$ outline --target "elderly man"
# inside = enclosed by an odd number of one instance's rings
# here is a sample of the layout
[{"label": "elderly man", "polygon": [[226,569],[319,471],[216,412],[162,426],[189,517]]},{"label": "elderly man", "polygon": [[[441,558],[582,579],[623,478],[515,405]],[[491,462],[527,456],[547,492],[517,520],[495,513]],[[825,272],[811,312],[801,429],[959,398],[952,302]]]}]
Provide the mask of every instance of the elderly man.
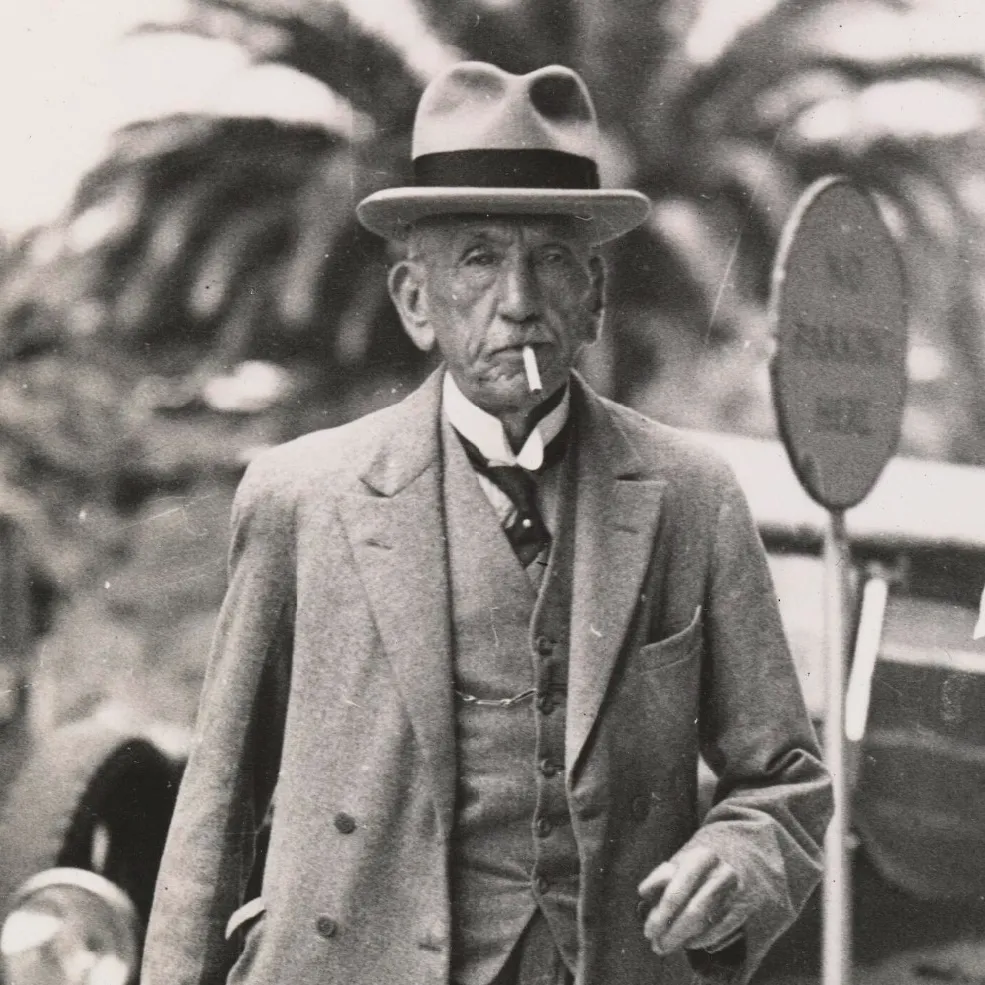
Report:
[{"label": "elderly man", "polygon": [[[650,985],[702,981],[745,982],[814,888],[831,795],[784,640],[764,554],[742,497],[726,467],[673,431],[595,395],[571,367],[600,331],[606,269],[597,247],[644,221],[649,202],[637,192],[599,189],[595,159],[596,120],[588,92],[578,75],[557,65],[518,77],[482,63],[462,63],[433,81],[421,99],[414,133],[415,187],[384,190],[361,202],[358,215],[367,228],[406,241],[406,257],[390,271],[390,291],[407,333],[422,350],[438,346],[444,364],[419,390],[394,407],[267,452],[252,463],[237,495],[228,596],[221,615],[193,749],[164,857],[147,944],[143,985],[231,982],[255,985]],[[699,753],[719,777],[713,806],[702,820],[697,805]],[[256,833],[273,800],[270,842],[261,872],[254,872]]]}]

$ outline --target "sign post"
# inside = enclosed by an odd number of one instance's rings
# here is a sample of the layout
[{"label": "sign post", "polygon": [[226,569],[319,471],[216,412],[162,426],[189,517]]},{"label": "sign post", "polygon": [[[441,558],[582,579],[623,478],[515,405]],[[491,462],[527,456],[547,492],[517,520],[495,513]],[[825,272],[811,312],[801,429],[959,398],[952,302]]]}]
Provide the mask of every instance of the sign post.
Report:
[{"label": "sign post", "polygon": [[824,642],[826,682],[825,758],[832,776],[835,810],[825,838],[825,870],[823,897],[822,985],[846,985],[852,981],[851,893],[851,869],[846,847],[850,824],[850,798],[849,775],[844,738],[844,714],[846,635],[845,607],[850,559],[843,510],[831,510],[825,533],[823,553],[825,605],[824,616]]},{"label": "sign post", "polygon": [[806,189],[785,227],[773,273],[770,316],[776,347],[771,367],[774,400],[780,432],[794,471],[807,492],[830,513],[824,542],[826,690],[825,757],[834,785],[835,813],[826,836],[822,968],[822,985],[846,985],[851,979],[851,872],[846,850],[850,811],[844,728],[847,633],[846,607],[849,588],[850,558],[844,512],[865,498],[898,445],[906,383],[907,327],[902,270],[895,244],[869,197],[842,177],[827,177]]}]

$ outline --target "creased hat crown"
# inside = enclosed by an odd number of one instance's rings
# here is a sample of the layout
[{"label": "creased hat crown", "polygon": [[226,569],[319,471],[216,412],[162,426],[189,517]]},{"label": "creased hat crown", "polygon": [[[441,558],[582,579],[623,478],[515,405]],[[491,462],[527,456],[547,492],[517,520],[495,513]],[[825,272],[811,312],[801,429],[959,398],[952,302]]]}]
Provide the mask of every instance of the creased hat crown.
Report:
[{"label": "creased hat crown", "polygon": [[597,161],[599,134],[596,113],[586,84],[574,70],[556,64],[519,76],[483,62],[462,62],[450,67],[429,83],[418,105],[412,142],[413,186],[376,191],[361,202],[356,212],[364,226],[382,235],[399,238],[419,219],[442,214],[572,214],[592,223],[596,241],[616,238],[645,220],[650,201],[637,191],[601,189]]},{"label": "creased hat crown", "polygon": [[559,151],[595,159],[597,151],[597,118],[587,86],[575,72],[562,66],[549,66],[522,76],[513,75],[494,66],[479,62],[464,62],[454,66],[430,85],[421,97],[416,116],[412,152],[414,159],[430,153],[480,149],[535,149]]}]

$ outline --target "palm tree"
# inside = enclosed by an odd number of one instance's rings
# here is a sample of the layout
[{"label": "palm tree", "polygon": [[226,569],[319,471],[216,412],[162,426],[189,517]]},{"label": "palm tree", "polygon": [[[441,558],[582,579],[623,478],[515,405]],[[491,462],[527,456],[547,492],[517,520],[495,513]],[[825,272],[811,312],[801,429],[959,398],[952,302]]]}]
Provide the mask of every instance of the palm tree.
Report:
[{"label": "palm tree", "polygon": [[68,214],[24,249],[3,294],[9,353],[33,355],[50,344],[82,354],[114,350],[113,370],[132,382],[154,371],[173,385],[154,392],[165,402],[192,400],[208,379],[255,358],[285,366],[309,404],[349,407],[349,393],[387,367],[396,377],[415,376],[417,358],[398,332],[379,275],[385,247],[354,224],[352,206],[364,192],[401,179],[415,98],[430,75],[459,56],[487,57],[520,72],[552,59],[573,63],[588,76],[607,126],[610,176],[645,188],[657,201],[652,223],[619,250],[611,390],[626,398],[661,402],[649,392],[678,335],[711,349],[738,342],[762,348],[768,270],[778,232],[797,194],[813,177],[832,171],[846,172],[877,192],[907,245],[917,304],[916,328],[953,357],[954,372],[984,367],[981,333],[967,330],[980,297],[962,265],[977,216],[973,138],[983,107],[981,16],[971,4],[776,0],[627,2],[520,0],[330,2],[321,0],[198,0],[183,19],[139,24],[125,46],[142,72],[200,70],[204,86],[224,68],[227,77],[217,99],[138,107],[101,164],[84,177]]},{"label": "palm tree", "polygon": [[[688,26],[675,49],[686,57],[667,57],[651,79],[639,132],[637,180],[656,197],[651,230],[673,294],[687,299],[686,310],[675,318],[670,333],[687,342],[685,361],[696,360],[694,345],[719,337],[726,350],[744,347],[760,367],[769,342],[763,304],[778,233],[795,199],[808,182],[827,173],[844,173],[872,191],[900,243],[908,274],[912,332],[911,397],[904,440],[907,450],[985,464],[983,381],[985,365],[980,252],[982,211],[981,126],[984,107],[982,11],[968,3],[782,2],[748,4],[759,12],[732,32],[722,30],[723,3],[708,3]],[[653,393],[653,376],[629,400],[673,413],[674,389]],[[732,358],[723,369],[750,378],[748,360]],[[748,400],[748,387],[741,384],[734,395]]]},{"label": "palm tree", "polygon": [[985,12],[972,0],[270,0],[191,0],[180,14],[139,22],[123,42],[131,113],[61,219],[12,246],[0,282],[6,358],[0,378],[0,419],[7,469],[47,499],[52,522],[65,536],[67,579],[101,585],[108,558],[134,556],[132,519],[158,502],[162,490],[195,501],[194,488],[226,488],[250,448],[353,416],[406,392],[428,365],[403,337],[384,292],[388,247],[356,224],[353,207],[363,194],[406,178],[412,113],[423,85],[442,67],[462,57],[479,57],[522,72],[553,60],[571,64],[587,76],[605,128],[603,158],[605,183],[639,186],[656,202],[651,220],[613,248],[614,287],[606,343],[593,350],[585,369],[607,393],[674,422],[765,432],[772,429],[765,370],[770,344],[766,307],[770,268],[780,229],[799,193],[815,177],[839,171],[872,189],[902,243],[911,285],[913,387],[904,438],[908,450],[985,463],[984,180],[980,132],[985,103]]}]

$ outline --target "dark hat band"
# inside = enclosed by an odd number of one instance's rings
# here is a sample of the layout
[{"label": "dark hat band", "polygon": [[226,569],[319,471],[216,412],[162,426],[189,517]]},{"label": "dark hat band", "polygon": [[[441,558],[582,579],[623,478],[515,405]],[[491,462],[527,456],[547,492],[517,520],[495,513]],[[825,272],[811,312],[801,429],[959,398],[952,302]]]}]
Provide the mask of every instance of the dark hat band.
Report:
[{"label": "dark hat band", "polygon": [[514,150],[466,150],[425,154],[414,159],[414,184],[421,187],[539,188],[543,189],[596,190],[601,186],[595,161],[582,156],[559,151],[539,149],[518,149]]}]

